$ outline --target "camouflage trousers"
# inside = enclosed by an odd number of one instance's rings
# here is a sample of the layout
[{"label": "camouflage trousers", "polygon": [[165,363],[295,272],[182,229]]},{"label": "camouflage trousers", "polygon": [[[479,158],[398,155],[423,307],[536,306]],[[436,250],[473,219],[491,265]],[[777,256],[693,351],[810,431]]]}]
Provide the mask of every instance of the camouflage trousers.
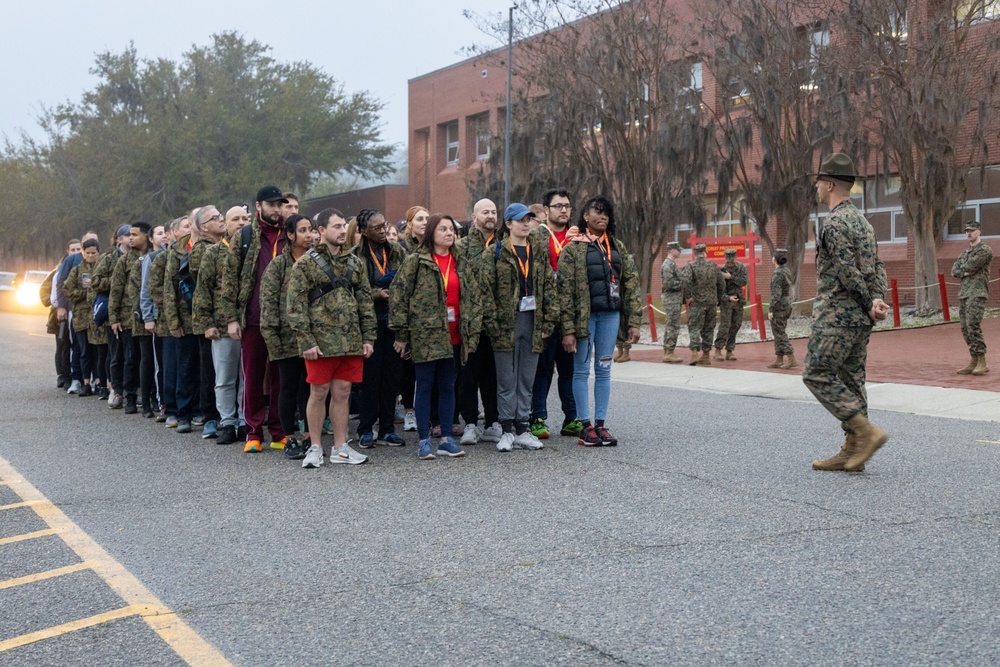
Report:
[{"label": "camouflage trousers", "polygon": [[784,356],[793,354],[794,352],[786,332],[786,326],[791,312],[771,310],[771,326],[776,356]]},{"label": "camouflage trousers", "polygon": [[681,292],[662,292],[662,301],[666,319],[663,337],[663,348],[673,350],[676,346],[680,325],[681,309],[683,304],[683,300]]},{"label": "camouflage trousers", "polygon": [[814,326],[809,340],[803,372],[803,382],[821,404],[842,423],[859,413],[867,416],[866,371],[867,349],[872,327],[827,327],[819,328]]},{"label": "camouflage trousers", "polygon": [[986,355],[986,345],[981,326],[985,311],[986,299],[982,297],[973,297],[960,300],[959,316],[961,324],[961,332],[972,356]]},{"label": "camouflage trousers", "polygon": [[688,324],[690,339],[690,350],[700,350],[706,352],[710,351],[712,346],[712,339],[716,322],[716,309],[712,306],[697,306],[692,304],[689,309],[689,317]]},{"label": "camouflage trousers", "polygon": [[724,348],[729,351],[733,351],[735,347],[737,334],[742,324],[743,316],[743,304],[741,301],[731,302],[726,296],[720,308],[719,327],[715,340],[715,347],[720,349]]}]

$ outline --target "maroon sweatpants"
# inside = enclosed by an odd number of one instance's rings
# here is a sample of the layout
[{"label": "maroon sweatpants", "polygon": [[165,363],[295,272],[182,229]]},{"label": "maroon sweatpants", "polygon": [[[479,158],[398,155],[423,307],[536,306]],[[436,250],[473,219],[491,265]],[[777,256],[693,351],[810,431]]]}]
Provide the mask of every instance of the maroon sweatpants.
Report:
[{"label": "maroon sweatpants", "polygon": [[[272,441],[278,441],[285,437],[280,421],[278,406],[280,387],[280,379],[277,364],[269,361],[267,348],[258,326],[248,326],[243,329],[241,350],[242,378],[244,390],[243,399],[243,412],[247,427],[246,441],[255,440],[263,442],[263,427],[266,416],[268,430]],[[265,404],[263,385],[266,373],[268,380],[269,403]]]}]

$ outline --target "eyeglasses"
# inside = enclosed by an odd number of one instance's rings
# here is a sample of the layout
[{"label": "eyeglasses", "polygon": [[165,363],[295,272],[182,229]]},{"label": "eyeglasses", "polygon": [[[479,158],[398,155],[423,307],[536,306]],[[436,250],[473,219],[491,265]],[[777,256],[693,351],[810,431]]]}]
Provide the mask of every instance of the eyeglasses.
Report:
[{"label": "eyeglasses", "polygon": [[559,210],[569,210],[571,207],[571,205],[567,203],[562,203],[558,204],[552,204],[547,207],[552,208]]},{"label": "eyeglasses", "polygon": [[218,220],[220,221],[224,219],[222,215],[220,213],[216,213],[216,214],[206,219],[204,222],[210,222]]},{"label": "eyeglasses", "polygon": [[388,225],[387,223],[383,223],[380,225],[370,225],[366,228],[371,231],[376,232],[382,231],[387,229]]}]

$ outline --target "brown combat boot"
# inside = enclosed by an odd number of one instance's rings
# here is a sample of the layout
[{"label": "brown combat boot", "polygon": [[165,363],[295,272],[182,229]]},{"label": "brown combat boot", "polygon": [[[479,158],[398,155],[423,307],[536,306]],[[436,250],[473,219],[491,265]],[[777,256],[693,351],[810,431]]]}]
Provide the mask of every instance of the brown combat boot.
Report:
[{"label": "brown combat boot", "polygon": [[984,375],[990,371],[986,363],[985,355],[978,355],[977,362],[975,366],[971,372],[972,375],[978,375],[976,376]]},{"label": "brown combat boot", "polygon": [[978,355],[971,355],[971,359],[969,364],[965,367],[957,371],[957,374],[962,375],[967,375],[971,374],[976,367],[978,360]]},{"label": "brown combat boot", "polygon": [[630,361],[630,352],[631,344],[626,343],[620,346],[621,352],[614,360],[619,363],[624,363]]},{"label": "brown combat boot", "polygon": [[781,368],[783,363],[783,359],[784,359],[783,355],[776,355],[774,362],[768,365],[767,368]]},{"label": "brown combat boot", "polygon": [[798,366],[797,362],[795,358],[794,353],[788,355],[786,361],[781,367],[783,369],[790,369]]},{"label": "brown combat boot", "polygon": [[[822,460],[816,460],[812,462],[812,469],[822,471],[844,471],[848,460],[854,454],[856,443],[854,435],[851,431],[845,431],[845,439],[841,449],[835,456]],[[862,472],[865,468],[863,462],[860,467],[854,472]]]},{"label": "brown combat boot", "polygon": [[710,351],[705,351],[702,355],[698,361],[698,365],[711,366],[712,364],[712,360]]},{"label": "brown combat boot", "polygon": [[689,365],[693,366],[698,365],[700,358],[701,352],[697,350],[692,350],[692,356]]},{"label": "brown combat boot", "polygon": [[849,472],[859,472],[868,459],[889,440],[889,435],[876,426],[870,423],[868,419],[863,414],[859,413],[848,420],[847,425],[855,435],[855,449],[846,463],[844,469]]},{"label": "brown combat boot", "polygon": [[737,359],[732,351],[727,351],[725,358],[726,361],[737,361]]},{"label": "brown combat boot", "polygon": [[663,363],[677,364],[682,362],[682,360],[674,354],[674,348],[665,348],[664,350]]},{"label": "brown combat boot", "polygon": [[613,355],[613,361],[617,362],[622,353],[622,344],[617,342],[615,351]]},{"label": "brown combat boot", "polygon": [[[715,360],[717,361],[721,361],[725,360],[725,357],[724,357],[722,352],[722,348],[715,348]],[[706,353],[707,357],[708,353]]]}]

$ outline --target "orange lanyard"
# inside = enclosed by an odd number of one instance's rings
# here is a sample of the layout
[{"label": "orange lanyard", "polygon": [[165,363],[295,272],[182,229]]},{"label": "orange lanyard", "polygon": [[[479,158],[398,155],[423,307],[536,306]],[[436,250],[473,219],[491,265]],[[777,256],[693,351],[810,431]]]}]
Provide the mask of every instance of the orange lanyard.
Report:
[{"label": "orange lanyard", "polygon": [[519,266],[521,272],[524,277],[525,282],[527,285],[528,276],[530,268],[531,250],[530,244],[526,244],[526,262],[522,262],[514,247],[512,239],[510,239],[510,248]]},{"label": "orange lanyard", "polygon": [[491,234],[491,235],[486,241],[484,248],[488,248],[489,246],[493,241],[495,237],[495,233],[493,234]]},{"label": "orange lanyard", "polygon": [[556,251],[557,258],[561,253],[563,249],[563,244],[559,242],[550,228],[546,225],[545,225]]},{"label": "orange lanyard", "polygon": [[278,250],[278,240],[276,237],[273,247],[272,259],[276,258],[276,257]]},{"label": "orange lanyard", "polygon": [[186,245],[186,251],[189,252],[193,246],[190,239]]},{"label": "orange lanyard", "polygon": [[442,276],[446,294],[447,294],[448,287],[452,271],[452,267],[454,262],[454,258],[449,252],[449,254],[446,266],[447,272],[441,268],[439,263],[439,269],[441,269]]},{"label": "orange lanyard", "polygon": [[230,247],[230,243],[228,239],[224,237],[223,236],[222,242],[227,248]]},{"label": "orange lanyard", "polygon": [[611,281],[612,283],[616,281],[615,273],[612,262],[611,247],[610,241],[606,232],[605,232],[602,238],[596,240],[598,246],[608,263],[611,275]]},{"label": "orange lanyard", "polygon": [[371,258],[376,265],[381,275],[385,276],[387,267],[387,256],[385,248],[381,248],[382,259],[382,263],[380,264],[373,250],[369,246]]}]

